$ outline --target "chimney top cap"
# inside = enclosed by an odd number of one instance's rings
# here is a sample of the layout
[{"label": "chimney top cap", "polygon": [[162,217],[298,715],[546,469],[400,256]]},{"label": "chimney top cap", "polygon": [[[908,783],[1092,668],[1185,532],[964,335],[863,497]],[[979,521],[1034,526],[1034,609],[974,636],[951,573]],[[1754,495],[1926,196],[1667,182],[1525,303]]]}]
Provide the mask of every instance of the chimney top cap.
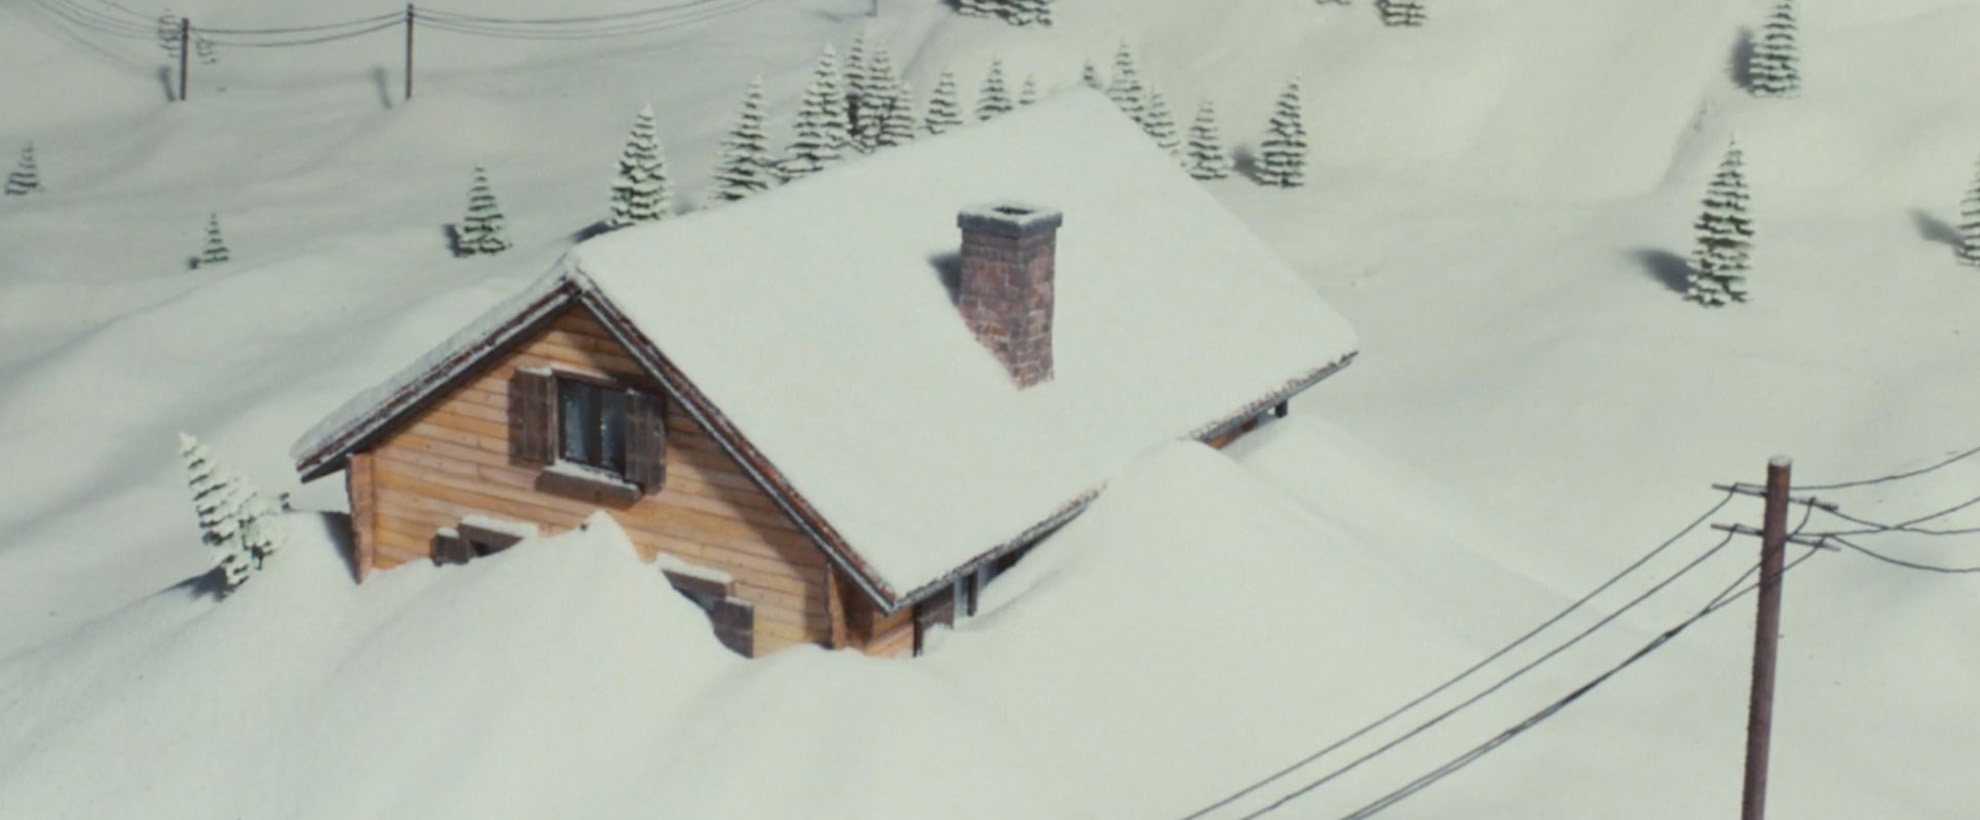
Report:
[{"label": "chimney top cap", "polygon": [[1055,209],[1012,200],[999,200],[963,209],[957,217],[957,226],[966,231],[982,231],[1008,236],[1029,236],[1057,228],[1062,222],[1062,213]]}]

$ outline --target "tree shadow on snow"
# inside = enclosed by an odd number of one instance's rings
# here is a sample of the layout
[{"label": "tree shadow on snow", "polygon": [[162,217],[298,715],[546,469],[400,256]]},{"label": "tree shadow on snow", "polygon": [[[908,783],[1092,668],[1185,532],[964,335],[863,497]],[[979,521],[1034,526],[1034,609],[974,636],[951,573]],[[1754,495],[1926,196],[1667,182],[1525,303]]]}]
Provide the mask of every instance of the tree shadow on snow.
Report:
[{"label": "tree shadow on snow", "polygon": [[454,223],[449,223],[442,226],[442,232],[448,248],[452,255],[456,257],[463,257],[467,256],[464,249],[460,226]]},{"label": "tree shadow on snow", "polygon": [[1630,252],[1630,256],[1642,267],[1644,272],[1673,292],[1683,294],[1687,292],[1692,271],[1689,261],[1684,257],[1663,249],[1641,248]]},{"label": "tree shadow on snow", "polygon": [[208,571],[184,580],[162,590],[159,594],[179,592],[193,599],[205,598],[215,600],[223,599],[229,591],[223,571],[217,566]]},{"label": "tree shadow on snow", "polygon": [[1956,229],[1950,224],[1934,216],[1924,209],[1915,208],[1911,212],[1914,223],[1921,238],[1927,241],[1944,244],[1957,250],[1962,247],[1962,240]]},{"label": "tree shadow on snow", "polygon": [[173,79],[171,70],[167,67],[161,65],[157,70],[157,77],[163,90],[166,102],[177,102],[177,89]]},{"label": "tree shadow on snow", "polygon": [[1728,76],[1737,87],[1750,93],[1753,89],[1750,66],[1755,47],[1755,33],[1752,28],[1742,27],[1739,32],[1732,51],[1728,68]]},{"label": "tree shadow on snow", "polygon": [[1262,184],[1260,161],[1256,150],[1249,146],[1241,145],[1234,148],[1232,152],[1234,172],[1253,182]]},{"label": "tree shadow on snow", "polygon": [[568,236],[569,241],[573,243],[580,243],[600,235],[610,232],[612,228],[604,219],[594,222],[579,229]]},{"label": "tree shadow on snow", "polygon": [[939,280],[946,290],[952,305],[959,304],[962,263],[960,254],[955,252],[943,252],[929,256],[929,261]]}]

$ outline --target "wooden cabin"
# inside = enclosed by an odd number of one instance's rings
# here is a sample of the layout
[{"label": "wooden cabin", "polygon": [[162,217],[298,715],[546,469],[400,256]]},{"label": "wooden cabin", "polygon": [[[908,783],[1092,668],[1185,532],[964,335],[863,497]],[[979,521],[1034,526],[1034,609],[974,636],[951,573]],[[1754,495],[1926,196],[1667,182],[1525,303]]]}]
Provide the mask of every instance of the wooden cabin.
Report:
[{"label": "wooden cabin", "polygon": [[299,441],[293,453],[305,481],[343,472],[350,499],[357,578],[411,562],[469,562],[608,511],[643,555],[709,612],[717,636],[750,657],[804,643],[894,656],[918,651],[929,628],[972,614],[982,587],[1094,498],[1137,455],[1181,437],[1223,445],[1353,359],[1355,337],[1341,318],[1100,96],[1078,91],[986,124],[863,160],[741,203],[583,242],[546,274],[389,380],[353,398]]}]

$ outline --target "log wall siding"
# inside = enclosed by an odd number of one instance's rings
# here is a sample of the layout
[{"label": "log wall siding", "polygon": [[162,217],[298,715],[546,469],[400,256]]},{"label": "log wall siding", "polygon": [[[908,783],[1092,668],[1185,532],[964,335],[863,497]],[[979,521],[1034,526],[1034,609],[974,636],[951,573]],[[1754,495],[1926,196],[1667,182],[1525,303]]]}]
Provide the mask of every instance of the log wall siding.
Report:
[{"label": "log wall siding", "polygon": [[605,508],[624,528],[646,561],[662,551],[732,575],[736,594],[755,606],[755,653],[761,655],[799,643],[831,644],[827,559],[723,449],[671,401],[666,408],[666,479],[660,493],[629,502],[602,497],[581,498],[536,490],[539,468],[513,461],[509,441],[509,380],[518,367],[549,367],[629,387],[659,391],[632,358],[582,307],[574,307],[474,376],[442,394],[431,406],[403,423],[369,452],[352,457],[352,465],[367,464],[366,475],[352,474],[353,521],[367,520],[377,569],[430,558],[434,533],[473,513],[539,523],[553,532],[571,528],[596,509]]}]

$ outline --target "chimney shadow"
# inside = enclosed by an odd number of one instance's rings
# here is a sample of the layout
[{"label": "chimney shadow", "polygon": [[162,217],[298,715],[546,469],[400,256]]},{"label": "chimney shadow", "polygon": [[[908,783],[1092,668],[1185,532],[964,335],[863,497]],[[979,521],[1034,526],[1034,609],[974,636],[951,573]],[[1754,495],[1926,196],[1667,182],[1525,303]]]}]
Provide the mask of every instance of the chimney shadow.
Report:
[{"label": "chimney shadow", "polygon": [[580,243],[612,231],[614,228],[608,224],[606,220],[601,219],[583,227],[569,235],[568,239],[574,243]]},{"label": "chimney shadow", "polygon": [[1956,250],[1961,248],[1963,244],[1962,239],[1957,230],[1950,224],[1934,216],[1923,208],[1914,208],[1910,213],[1921,239],[1950,246]]},{"label": "chimney shadow", "polygon": [[952,305],[958,305],[960,301],[960,293],[962,269],[962,258],[959,252],[946,251],[929,256],[929,261],[946,291]]},{"label": "chimney shadow", "polygon": [[1629,254],[1642,268],[1645,273],[1674,293],[1687,294],[1692,271],[1690,262],[1682,256],[1664,249],[1648,248],[1638,248]]}]

